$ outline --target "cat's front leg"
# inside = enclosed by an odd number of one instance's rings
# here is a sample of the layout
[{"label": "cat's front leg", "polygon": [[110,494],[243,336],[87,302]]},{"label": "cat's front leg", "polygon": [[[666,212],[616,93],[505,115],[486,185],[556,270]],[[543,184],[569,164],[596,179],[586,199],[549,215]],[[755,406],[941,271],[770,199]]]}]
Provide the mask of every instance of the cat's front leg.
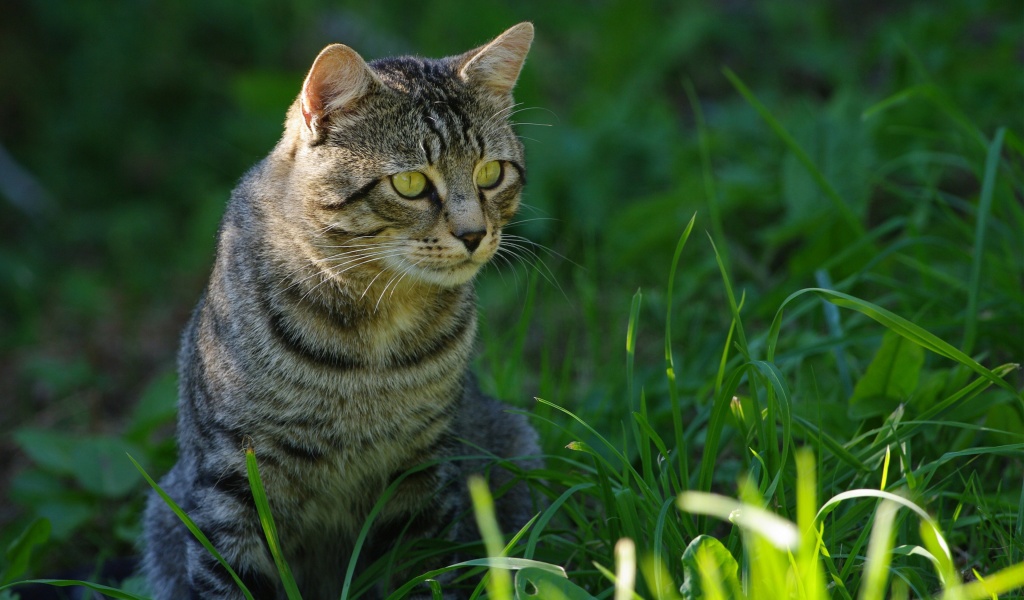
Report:
[{"label": "cat's front leg", "polygon": [[[267,549],[255,510],[239,510],[238,506],[227,507],[214,498],[191,516],[193,520],[239,577],[256,600],[284,598],[275,565]],[[193,536],[189,536],[185,557],[186,582],[190,599],[242,600],[244,595],[227,569]]]}]

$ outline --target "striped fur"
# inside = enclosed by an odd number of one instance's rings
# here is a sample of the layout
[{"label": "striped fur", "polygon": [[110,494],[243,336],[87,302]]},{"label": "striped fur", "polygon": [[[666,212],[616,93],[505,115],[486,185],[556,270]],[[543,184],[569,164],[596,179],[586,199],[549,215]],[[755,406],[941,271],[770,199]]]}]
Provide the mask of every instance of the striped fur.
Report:
[{"label": "striped fur", "polygon": [[[243,444],[254,444],[285,554],[306,600],[337,599],[355,539],[384,488],[409,469],[434,459],[479,454],[474,445],[504,458],[537,455],[536,435],[524,419],[480,393],[466,368],[475,348],[476,310],[472,277],[497,252],[502,228],[516,212],[525,176],[522,146],[509,125],[510,93],[532,38],[532,25],[520,24],[482,48],[441,60],[401,57],[365,63],[352,50],[335,44],[320,54],[287,118],[284,136],[269,156],[247,173],[233,193],[222,223],[212,277],[183,335],[180,355],[179,460],[160,485],[186,510],[260,600],[285,597],[258,520],[246,477]],[[405,479],[377,519],[360,560],[365,565],[391,547],[397,535],[476,540],[465,491],[467,473],[489,470],[493,489],[511,483],[511,474],[484,462],[442,461]],[[156,598],[242,598],[226,571],[199,545],[155,494],[146,510],[144,568]],[[498,501],[505,530],[521,527],[534,508],[526,488],[518,483]],[[423,198],[409,200],[398,194],[388,178],[402,171],[424,172],[433,187]],[[502,161],[503,173],[495,187],[479,189],[473,173],[490,160]]]}]

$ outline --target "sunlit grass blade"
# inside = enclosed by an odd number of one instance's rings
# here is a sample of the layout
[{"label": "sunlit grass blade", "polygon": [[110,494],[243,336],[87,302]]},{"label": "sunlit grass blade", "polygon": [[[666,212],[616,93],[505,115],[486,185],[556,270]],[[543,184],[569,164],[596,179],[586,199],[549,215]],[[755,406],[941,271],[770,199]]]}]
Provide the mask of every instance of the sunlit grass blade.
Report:
[{"label": "sunlit grass blade", "polygon": [[174,501],[148,474],[132,456],[128,455],[129,459],[147,482],[203,546],[225,569],[248,600],[254,600],[250,592],[237,574],[188,515]]},{"label": "sunlit grass blade", "polygon": [[509,557],[491,557],[460,562],[424,573],[407,582],[387,596],[387,600],[399,600],[406,597],[414,588],[441,575],[461,569],[475,567],[485,567],[491,569],[515,570],[528,569],[542,570],[562,578],[566,578],[566,572],[562,567],[539,561]]},{"label": "sunlit grass blade", "polygon": [[636,550],[634,542],[628,538],[622,538],[615,544],[615,553],[616,575],[614,600],[631,600],[634,593],[636,574]]},{"label": "sunlit grass blade", "polygon": [[682,598],[677,592],[672,581],[671,574],[657,555],[654,555],[640,560],[640,568],[644,578],[647,583],[648,588],[652,590],[654,600],[682,600]]},{"label": "sunlit grass blade", "polygon": [[952,589],[946,591],[948,595],[965,600],[979,600],[996,597],[1024,589],[1024,563],[1018,563],[995,573],[989,574],[983,578]]},{"label": "sunlit grass blade", "polygon": [[848,590],[842,577],[824,542],[823,535],[825,526],[822,522],[814,530],[817,551],[816,554],[820,556],[820,560],[824,565],[828,575],[831,580],[833,588],[844,600],[852,600],[852,595]]},{"label": "sunlit grass blade", "polygon": [[800,536],[797,528],[793,523],[757,506],[720,495],[701,492],[683,492],[678,499],[679,508],[685,511],[713,516],[732,523],[764,538],[778,548],[784,550],[796,550],[800,543]]},{"label": "sunlit grass blade", "polygon": [[820,547],[818,541],[815,515],[817,508],[817,480],[815,456],[808,448],[798,450],[795,454],[797,477],[796,481],[797,525],[801,538],[800,548],[796,554],[796,564],[805,600],[819,600],[827,597],[822,570],[818,559]]},{"label": "sunlit grass blade", "polygon": [[250,445],[245,448],[248,477],[253,496],[268,546],[276,564],[282,584],[289,600],[301,600],[301,596],[289,566],[281,550],[278,533],[272,515],[268,499],[259,474],[257,461],[254,448]]},{"label": "sunlit grass blade", "polygon": [[910,509],[922,519],[922,529],[926,524],[935,541],[934,547],[928,549],[940,560],[952,561],[952,555],[948,544],[942,534],[937,522],[925,511],[915,503],[901,496],[888,492],[870,489],[862,489],[843,492],[832,497],[820,508],[815,518],[818,523],[822,518],[844,501],[863,498],[877,498],[889,501]]},{"label": "sunlit grass blade", "polygon": [[875,513],[865,561],[865,572],[864,579],[859,596],[860,600],[884,600],[889,572],[889,567],[893,542],[893,524],[898,508],[897,503],[883,499]]},{"label": "sunlit grass blade", "polygon": [[[494,502],[486,482],[482,477],[475,475],[469,478],[467,482],[474,509],[475,518],[489,557],[500,557],[503,552],[502,536],[497,521],[494,510]],[[488,597],[497,600],[513,600],[512,580],[507,570],[498,568],[491,568],[487,585]]]}]

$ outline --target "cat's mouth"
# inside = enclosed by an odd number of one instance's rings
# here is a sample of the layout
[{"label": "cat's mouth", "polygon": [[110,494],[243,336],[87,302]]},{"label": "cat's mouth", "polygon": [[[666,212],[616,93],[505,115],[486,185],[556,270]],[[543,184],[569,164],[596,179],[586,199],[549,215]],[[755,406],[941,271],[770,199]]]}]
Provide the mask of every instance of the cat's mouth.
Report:
[{"label": "cat's mouth", "polygon": [[460,285],[470,280],[481,268],[482,264],[475,261],[471,258],[466,258],[461,260],[452,262],[447,264],[424,264],[419,266],[423,271],[430,274],[430,280],[439,277],[454,285]]},{"label": "cat's mouth", "polygon": [[487,261],[489,257],[480,257],[468,256],[463,258],[444,261],[411,260],[407,258],[401,262],[407,263],[398,269],[406,273],[408,277],[417,279],[423,282],[444,287],[456,287],[469,282]]}]

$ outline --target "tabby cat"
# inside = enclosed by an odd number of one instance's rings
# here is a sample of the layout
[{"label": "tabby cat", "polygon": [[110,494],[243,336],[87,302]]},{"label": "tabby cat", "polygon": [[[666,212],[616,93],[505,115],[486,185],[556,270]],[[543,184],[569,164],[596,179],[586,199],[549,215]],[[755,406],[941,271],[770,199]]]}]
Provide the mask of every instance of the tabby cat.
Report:
[{"label": "tabby cat", "polygon": [[[243,446],[254,447],[285,556],[305,600],[338,599],[355,541],[371,510],[389,484],[415,466],[431,465],[404,478],[375,520],[356,564],[365,568],[403,537],[478,541],[465,484],[468,473],[489,473],[491,489],[506,488],[496,507],[504,531],[518,530],[535,510],[528,488],[497,463],[514,458],[517,469],[536,466],[537,436],[524,418],[480,392],[468,369],[477,329],[473,277],[498,250],[503,228],[516,213],[525,179],[523,147],[509,124],[513,89],[533,38],[533,25],[522,22],[483,47],[445,59],[389,58],[367,63],[347,45],[330,45],[319,54],[287,116],[284,135],[269,155],[245,175],[233,193],[221,226],[212,277],[183,335],[179,361],[178,462],[160,484],[191,517],[259,600],[285,597],[258,518],[247,479]],[[228,572],[200,545],[159,497],[152,495],[146,509],[144,570],[156,599],[243,598]],[[487,455],[499,459],[449,460],[445,458]]]}]

